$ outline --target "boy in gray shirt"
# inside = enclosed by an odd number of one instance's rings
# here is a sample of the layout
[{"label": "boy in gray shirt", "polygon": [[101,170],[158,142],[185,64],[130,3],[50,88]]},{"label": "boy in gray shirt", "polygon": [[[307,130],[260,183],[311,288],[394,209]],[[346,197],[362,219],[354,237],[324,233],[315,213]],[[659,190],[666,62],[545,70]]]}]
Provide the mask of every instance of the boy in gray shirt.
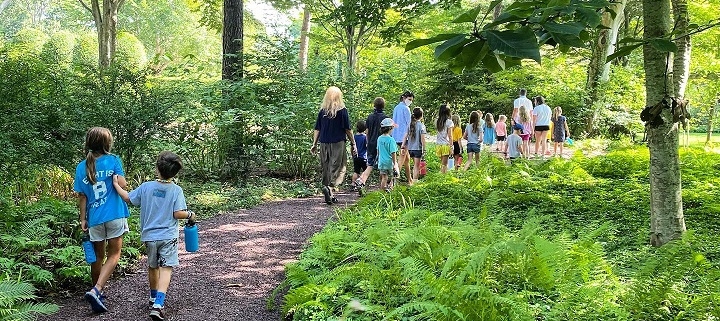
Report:
[{"label": "boy in gray shirt", "polygon": [[115,179],[113,180],[115,189],[126,202],[136,206],[140,206],[140,223],[141,239],[145,244],[147,252],[149,269],[148,274],[150,290],[150,301],[153,306],[149,316],[156,321],[165,319],[163,311],[165,298],[170,282],[173,267],[179,265],[178,254],[178,219],[194,220],[194,213],[188,210],[182,188],[175,184],[171,179],[176,176],[182,167],[181,159],[174,153],[165,150],[159,154],[156,164],[156,171],[159,178],[153,181],[148,181],[129,193],[121,188]]}]

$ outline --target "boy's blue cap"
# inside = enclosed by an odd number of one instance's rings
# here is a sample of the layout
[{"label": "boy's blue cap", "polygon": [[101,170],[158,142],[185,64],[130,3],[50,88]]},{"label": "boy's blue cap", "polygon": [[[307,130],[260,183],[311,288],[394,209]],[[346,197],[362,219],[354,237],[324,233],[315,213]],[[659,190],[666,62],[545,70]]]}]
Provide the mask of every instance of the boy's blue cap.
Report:
[{"label": "boy's blue cap", "polygon": [[514,123],[513,129],[516,130],[520,130],[520,131],[524,130],[524,128],[522,124],[516,123],[515,125]]}]

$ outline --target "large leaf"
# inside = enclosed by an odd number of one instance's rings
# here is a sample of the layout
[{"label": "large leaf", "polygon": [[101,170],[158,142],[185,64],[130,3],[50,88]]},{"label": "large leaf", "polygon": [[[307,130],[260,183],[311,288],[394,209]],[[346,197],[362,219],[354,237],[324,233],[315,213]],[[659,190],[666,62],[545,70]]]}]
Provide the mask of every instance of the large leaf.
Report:
[{"label": "large leaf", "polygon": [[602,20],[602,15],[595,10],[586,8],[578,8],[576,11],[576,17],[582,22],[593,28],[597,27],[601,24]]},{"label": "large leaf", "polygon": [[454,38],[464,34],[441,34],[427,39],[417,39],[410,42],[406,44],[405,49],[406,52],[426,45]]},{"label": "large leaf", "polygon": [[619,49],[615,52],[607,57],[606,62],[609,62],[608,63],[617,58],[623,57],[629,55],[632,51],[641,46],[642,46],[642,43],[638,43],[640,44],[636,44],[628,46],[623,47]]},{"label": "large leaf", "polygon": [[541,59],[539,48],[538,41],[532,29],[526,26],[515,30],[498,31],[496,30],[484,30],[482,33],[487,40],[491,51],[499,51],[510,57],[525,58],[530,58],[540,63]]},{"label": "large leaf", "polygon": [[678,49],[676,44],[673,42],[669,40],[665,39],[651,39],[650,42],[651,46],[657,50],[663,52],[677,52]]},{"label": "large leaf", "polygon": [[479,4],[474,8],[469,10],[458,17],[454,20],[451,22],[455,23],[474,22],[482,9],[483,4]]},{"label": "large leaf", "polygon": [[480,39],[476,39],[463,47],[461,52],[457,59],[461,61],[463,65],[467,68],[473,68],[487,55],[488,49],[485,41]]},{"label": "large leaf", "polygon": [[546,30],[551,33],[556,34],[565,34],[579,36],[580,32],[581,32],[586,28],[583,24],[578,22],[570,23],[564,23],[562,24],[551,21],[542,24],[541,26]]},{"label": "large leaf", "polygon": [[435,50],[435,56],[437,60],[444,61],[449,60],[453,58],[459,54],[462,50],[463,46],[472,41],[465,35],[460,35],[446,41],[438,46]]},{"label": "large leaf", "polygon": [[483,57],[482,61],[485,68],[492,73],[496,73],[501,71],[505,69],[505,64],[504,60],[494,53],[489,51],[488,54]]},{"label": "large leaf", "polygon": [[550,32],[554,41],[561,45],[566,45],[568,46],[581,48],[586,47],[586,43],[580,39],[580,37],[571,34],[557,33]]}]

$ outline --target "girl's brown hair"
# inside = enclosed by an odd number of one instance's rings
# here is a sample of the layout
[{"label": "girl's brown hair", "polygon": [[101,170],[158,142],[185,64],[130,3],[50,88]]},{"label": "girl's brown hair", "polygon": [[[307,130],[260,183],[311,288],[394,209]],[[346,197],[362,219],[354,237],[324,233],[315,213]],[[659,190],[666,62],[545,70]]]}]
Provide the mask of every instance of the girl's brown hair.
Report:
[{"label": "girl's brown hair", "polygon": [[93,185],[97,183],[96,176],[96,159],[105,154],[109,154],[113,143],[113,138],[111,133],[107,128],[99,127],[93,127],[87,132],[85,142],[85,148],[87,153],[86,160],[86,173],[88,181]]},{"label": "girl's brown hair", "polygon": [[485,124],[487,128],[494,128],[495,126],[494,117],[491,113],[487,113],[485,116]]},{"label": "girl's brown hair", "polygon": [[413,110],[413,114],[409,127],[409,137],[413,139],[413,141],[416,137],[417,128],[417,124],[423,116],[423,112],[422,108],[416,106]]},{"label": "girl's brown hair", "polygon": [[436,123],[436,127],[438,131],[440,131],[444,129],[446,121],[451,118],[451,112],[449,108],[446,104],[442,104],[439,109],[438,118]]},{"label": "girl's brown hair", "polygon": [[562,110],[560,106],[556,106],[553,111],[552,120],[556,122],[561,114],[562,114]]},{"label": "girl's brown hair", "polygon": [[469,117],[469,123],[472,124],[472,132],[474,133],[478,133],[479,131],[479,120],[480,116],[478,112],[476,111],[472,111]]},{"label": "girl's brown hair", "polygon": [[530,118],[526,108],[519,108],[519,118],[522,123],[525,123],[530,121]]}]

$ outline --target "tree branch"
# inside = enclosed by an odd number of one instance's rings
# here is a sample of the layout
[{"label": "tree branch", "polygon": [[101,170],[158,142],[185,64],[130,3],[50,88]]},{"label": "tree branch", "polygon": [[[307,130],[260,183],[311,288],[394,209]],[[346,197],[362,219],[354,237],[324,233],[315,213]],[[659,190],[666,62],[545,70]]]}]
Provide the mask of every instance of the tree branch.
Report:
[{"label": "tree branch", "polygon": [[92,14],[93,12],[93,10],[82,0],[78,0],[79,3],[87,10]]}]

